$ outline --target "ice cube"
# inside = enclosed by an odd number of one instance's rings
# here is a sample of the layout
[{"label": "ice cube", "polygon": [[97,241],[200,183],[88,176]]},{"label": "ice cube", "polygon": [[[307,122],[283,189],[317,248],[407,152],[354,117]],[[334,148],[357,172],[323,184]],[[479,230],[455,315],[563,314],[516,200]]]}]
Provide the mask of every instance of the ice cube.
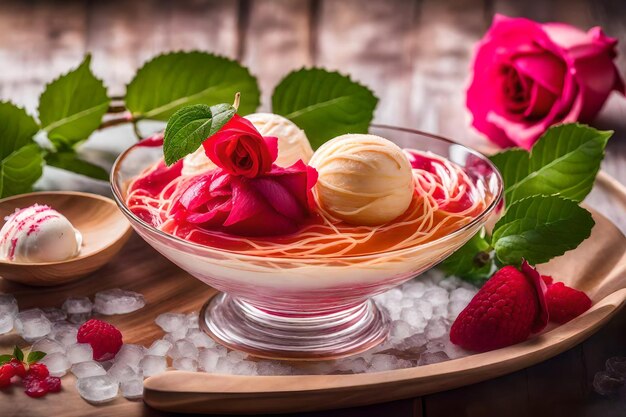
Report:
[{"label": "ice cube", "polygon": [[182,358],[184,357],[197,359],[198,355],[198,348],[194,344],[187,340],[183,339],[175,342],[173,346],[167,354],[173,359]]},{"label": "ice cube", "polygon": [[120,383],[120,388],[123,396],[128,399],[137,399],[143,396],[143,378],[135,378],[133,379],[127,380]]},{"label": "ice cube", "polygon": [[195,359],[187,357],[184,357],[180,358],[174,359],[173,364],[172,364],[174,368],[180,370],[196,372],[198,368],[198,361]]},{"label": "ice cube", "polygon": [[595,391],[599,394],[605,396],[609,396],[615,394],[624,384],[624,378],[619,376],[613,375],[605,371],[600,371],[602,372],[598,372],[594,375],[593,386]]},{"label": "ice cube", "polygon": [[170,333],[176,332],[182,329],[186,329],[184,333],[186,333],[187,326],[187,318],[185,314],[173,313],[163,313],[156,317],[155,323],[165,331],[165,332]]},{"label": "ice cube", "polygon": [[405,321],[399,320],[395,320],[391,324],[390,338],[392,342],[397,342],[401,341],[410,336],[411,336],[412,332],[410,326]]},{"label": "ice cube", "polygon": [[346,358],[335,361],[334,368],[341,373],[365,373],[369,365],[367,361],[362,357],[358,357],[356,358]]},{"label": "ice cube", "polygon": [[0,312],[0,334],[5,334],[9,332],[13,329],[14,325],[14,318],[15,318],[13,314],[9,312]]},{"label": "ice cube", "polygon": [[622,377],[626,377],[626,357],[610,357],[606,362],[606,370],[615,375]]},{"label": "ice cube", "polygon": [[195,328],[190,328],[187,333],[185,338],[189,341],[193,343],[197,348],[206,348],[214,346],[215,342],[203,331],[199,329]]},{"label": "ice cube", "polygon": [[428,323],[425,329],[425,333],[426,337],[430,340],[439,338],[445,335],[448,331],[446,322],[440,318],[432,318]]},{"label": "ice cube", "polygon": [[124,314],[132,312],[142,308],[145,306],[145,300],[143,295],[136,292],[123,290],[118,288],[95,293],[94,311],[101,314],[105,315]]},{"label": "ice cube", "polygon": [[197,312],[192,312],[186,315],[186,327],[189,328],[199,328],[199,316]]},{"label": "ice cube", "polygon": [[257,375],[267,375],[269,376],[274,375],[293,375],[295,372],[293,367],[285,363],[277,361],[264,360],[257,362]]},{"label": "ice cube", "polygon": [[149,355],[145,355],[139,364],[139,368],[143,374],[144,378],[165,372],[167,368],[167,362],[165,357],[161,356]]},{"label": "ice cube", "polygon": [[449,360],[450,359],[445,352],[441,351],[437,352],[432,352],[426,351],[420,355],[420,357],[418,361],[418,365],[421,366],[426,365],[433,364]]},{"label": "ice cube", "polygon": [[78,327],[77,325],[65,322],[58,322],[53,324],[51,336],[66,347],[71,345],[77,343],[77,337]]},{"label": "ice cube", "polygon": [[49,355],[50,354],[59,352],[60,353],[65,353],[65,346],[56,340],[55,340],[48,337],[37,340],[31,347],[31,351],[40,351],[45,353]]},{"label": "ice cube", "polygon": [[41,360],[47,367],[51,376],[60,377],[64,376],[72,365],[66,355],[60,352],[56,352],[47,355]]},{"label": "ice cube", "polygon": [[61,309],[55,308],[43,308],[42,311],[43,311],[45,316],[53,323],[58,322],[64,321],[67,317],[67,315],[65,311]]},{"label": "ice cube", "polygon": [[234,364],[232,371],[232,374],[237,375],[257,375],[257,363],[250,361],[242,361]]},{"label": "ice cube", "polygon": [[147,351],[147,354],[151,355],[160,356],[165,356],[172,347],[173,345],[172,343],[163,339],[154,341]]},{"label": "ice cube", "polygon": [[412,366],[411,362],[406,360],[399,359],[392,355],[384,354],[377,354],[372,357],[370,365],[370,370],[373,372],[378,372],[391,370],[410,367]]},{"label": "ice cube", "polygon": [[93,306],[91,300],[87,297],[72,297],[65,300],[61,308],[68,314],[80,314],[91,313]]},{"label": "ice cube", "polygon": [[117,396],[119,387],[117,382],[112,380],[106,375],[101,375],[97,376],[94,376],[78,379],[76,386],[79,393],[82,398],[92,403],[101,403],[113,400]]},{"label": "ice cube", "polygon": [[102,365],[97,362],[93,361],[85,361],[72,365],[71,371],[78,379],[93,376],[107,375],[107,372]]},{"label": "ice cube", "polygon": [[42,310],[38,309],[30,309],[18,313],[15,320],[14,325],[17,332],[27,341],[31,342],[43,337],[50,333],[52,326],[51,322],[47,319]]},{"label": "ice cube", "polygon": [[446,317],[448,312],[448,304],[449,298],[448,291],[443,288],[439,287],[434,287],[427,290],[424,294],[423,298],[431,304],[433,308],[433,317]]},{"label": "ice cube", "polygon": [[121,383],[122,382],[134,379],[141,377],[141,374],[130,366],[124,363],[115,363],[107,370],[107,375],[113,380]]},{"label": "ice cube", "polygon": [[14,316],[18,314],[18,304],[16,298],[11,294],[0,294],[0,312],[5,312],[10,314]]},{"label": "ice cube", "polygon": [[90,319],[91,317],[91,313],[80,313],[78,314],[69,314],[67,320],[71,323],[80,325],[84,323]]},{"label": "ice cube", "polygon": [[403,308],[400,315],[400,319],[406,322],[412,329],[412,331],[423,332],[428,322],[420,310],[418,310],[413,307],[409,307],[407,308]]},{"label": "ice cube", "polygon": [[185,338],[187,333],[187,329],[183,327],[181,328],[175,330],[175,331],[167,333],[163,338],[169,341],[173,344],[177,341]]},{"label": "ice cube", "polygon": [[124,344],[116,355],[114,360],[116,364],[117,363],[125,364],[133,368],[133,369],[137,369],[139,363],[144,356],[146,352],[145,347],[139,345],[133,344]]},{"label": "ice cube", "polygon": [[83,343],[79,343],[68,346],[66,350],[66,355],[69,360],[72,364],[76,364],[81,362],[90,361],[93,359],[93,350],[90,344]]},{"label": "ice cube", "polygon": [[213,349],[201,349],[198,356],[199,369],[206,372],[214,372],[216,368],[218,360],[219,360],[220,356],[219,352]]}]

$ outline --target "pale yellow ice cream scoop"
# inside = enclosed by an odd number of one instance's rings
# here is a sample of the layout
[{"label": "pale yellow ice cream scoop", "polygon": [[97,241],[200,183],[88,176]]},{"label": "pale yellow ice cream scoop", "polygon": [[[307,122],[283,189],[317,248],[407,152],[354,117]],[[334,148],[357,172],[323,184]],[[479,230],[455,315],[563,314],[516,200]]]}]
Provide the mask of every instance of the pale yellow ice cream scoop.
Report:
[{"label": "pale yellow ice cream scoop", "polygon": [[317,169],[319,176],[315,191],[318,202],[323,209],[332,216],[354,225],[378,225],[392,221],[406,211],[411,202],[414,191],[412,171],[410,163],[400,148],[392,142],[379,136],[364,134],[347,134],[335,138],[327,142],[316,151],[310,161],[310,165]]}]

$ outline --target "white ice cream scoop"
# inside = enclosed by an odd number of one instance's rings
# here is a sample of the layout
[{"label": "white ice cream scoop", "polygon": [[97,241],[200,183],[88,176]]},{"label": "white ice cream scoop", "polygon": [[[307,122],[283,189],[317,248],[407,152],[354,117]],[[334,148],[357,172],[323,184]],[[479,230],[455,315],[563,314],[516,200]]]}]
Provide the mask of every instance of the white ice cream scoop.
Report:
[{"label": "white ice cream scoop", "polygon": [[66,260],[75,257],[79,254],[82,243],[82,234],[76,230],[66,217],[48,206],[35,204],[31,206],[17,210],[11,215],[6,218],[6,222],[0,230],[0,257],[12,262],[27,263],[53,262]]}]

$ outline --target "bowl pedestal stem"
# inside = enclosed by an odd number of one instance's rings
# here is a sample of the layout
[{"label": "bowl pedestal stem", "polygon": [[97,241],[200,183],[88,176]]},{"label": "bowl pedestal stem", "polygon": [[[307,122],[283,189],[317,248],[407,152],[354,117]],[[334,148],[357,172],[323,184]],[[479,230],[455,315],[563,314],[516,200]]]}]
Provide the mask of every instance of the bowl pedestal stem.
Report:
[{"label": "bowl pedestal stem", "polygon": [[294,315],[270,311],[256,307],[251,303],[225,293],[218,293],[207,302],[200,313],[200,325],[213,339],[229,348],[247,353],[254,356],[273,359],[298,360],[313,360],[334,359],[359,353],[369,349],[384,341],[388,333],[389,325],[386,315],[380,311],[371,299],[339,310],[317,314],[309,312],[302,314]]}]

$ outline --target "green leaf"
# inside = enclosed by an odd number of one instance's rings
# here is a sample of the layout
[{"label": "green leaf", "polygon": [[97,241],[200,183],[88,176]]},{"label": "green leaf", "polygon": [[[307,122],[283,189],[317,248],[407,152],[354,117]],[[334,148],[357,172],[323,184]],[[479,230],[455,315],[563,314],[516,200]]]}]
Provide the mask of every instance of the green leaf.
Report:
[{"label": "green leaf", "polygon": [[481,283],[489,277],[492,269],[493,263],[490,253],[492,249],[489,243],[484,236],[484,230],[475,235],[466,243],[438,266],[438,267],[448,275],[453,275],[474,283]]},{"label": "green leaf", "polygon": [[24,357],[24,355],[21,349],[16,345],[14,348],[13,357],[14,357],[20,361],[23,361]]},{"label": "green leaf", "polygon": [[584,125],[576,124],[566,124],[549,128],[534,146],[529,154],[519,149],[510,150],[492,156],[492,160],[502,173],[504,180],[506,201],[510,203],[532,195],[558,195],[579,202],[590,192],[604,155],[604,149],[613,131],[600,131]]},{"label": "green leaf", "polygon": [[45,352],[37,351],[32,351],[28,354],[27,358],[27,362],[28,364],[32,364],[37,362],[44,358],[47,354]]},{"label": "green leaf", "polygon": [[329,72],[323,69],[313,68],[295,71],[287,75],[279,84],[274,91],[272,98],[273,112],[288,118],[304,130],[313,148],[316,149],[325,142],[337,136],[348,133],[367,133],[378,100],[370,89],[336,72]]},{"label": "green leaf", "polygon": [[8,102],[0,102],[0,197],[5,197],[30,191],[34,183],[38,180],[42,173],[43,158],[41,149],[33,142],[33,137],[39,129],[35,120],[22,109]]},{"label": "green leaf", "polygon": [[2,365],[10,361],[13,357],[13,355],[7,354],[2,354],[4,355],[0,355],[0,365]]},{"label": "green leaf", "polygon": [[187,155],[196,151],[201,145],[203,141],[217,132],[235,115],[236,109],[232,106],[228,104],[220,104],[210,107],[203,104],[197,104],[179,109],[169,120],[165,131],[163,144],[164,158],[167,165],[170,165],[183,158]]},{"label": "green leaf", "polygon": [[505,214],[495,225],[492,240],[498,259],[504,264],[519,265],[523,257],[531,264],[540,264],[575,248],[590,235],[594,222],[590,213],[581,207],[574,201],[555,196],[533,196],[515,202],[507,210]]},{"label": "green leaf", "polygon": [[39,100],[39,116],[43,130],[47,131],[48,137],[55,146],[59,147],[74,146],[85,139],[98,128],[108,108],[110,100],[102,81],[96,78],[89,68],[91,57],[87,55],[79,67],[58,78],[47,85]]},{"label": "green leaf", "polygon": [[126,104],[135,119],[147,119],[166,120],[183,106],[195,104],[209,104],[231,102],[237,92],[241,92],[242,100],[238,112],[243,115],[255,111],[260,102],[260,93],[256,78],[244,67],[235,61],[219,56],[202,52],[177,52],[158,56],[145,64],[139,71],[127,87]]},{"label": "green leaf", "polygon": [[46,163],[51,166],[76,173],[82,175],[99,180],[108,181],[109,177],[109,173],[104,168],[81,159],[79,157],[74,151],[61,151],[47,154],[45,157]]}]

